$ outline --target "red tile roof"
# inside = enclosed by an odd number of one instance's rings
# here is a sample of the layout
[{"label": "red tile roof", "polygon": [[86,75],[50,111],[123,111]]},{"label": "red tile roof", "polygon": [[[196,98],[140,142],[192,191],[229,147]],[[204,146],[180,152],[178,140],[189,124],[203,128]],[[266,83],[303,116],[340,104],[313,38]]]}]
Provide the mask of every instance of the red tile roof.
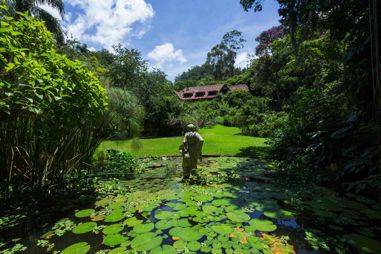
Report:
[{"label": "red tile roof", "polygon": [[185,88],[178,92],[176,90],[175,92],[179,99],[186,101],[201,100],[211,99],[215,98],[218,94],[219,93],[224,91],[228,92],[229,91],[249,91],[247,85],[227,86],[223,84],[214,84],[216,85],[199,86],[193,87],[189,87]]}]

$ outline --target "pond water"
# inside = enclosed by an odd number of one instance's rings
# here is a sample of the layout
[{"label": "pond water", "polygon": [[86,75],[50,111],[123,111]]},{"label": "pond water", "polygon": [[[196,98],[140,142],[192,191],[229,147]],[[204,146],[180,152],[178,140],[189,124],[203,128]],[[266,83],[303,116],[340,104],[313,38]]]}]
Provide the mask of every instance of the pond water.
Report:
[{"label": "pond water", "polygon": [[261,179],[267,181],[266,175],[269,168],[266,162],[257,160],[238,158],[215,158],[206,160],[200,167],[199,176],[203,185],[181,183],[180,161],[176,159],[165,159],[151,162],[146,171],[136,179],[123,181],[108,181],[99,186],[99,196],[95,203],[74,212],[47,229],[38,241],[30,243],[26,253],[60,253],[65,254],[102,253],[228,253],[299,253],[303,254],[322,253],[381,253],[381,206],[369,200],[340,197],[326,189],[314,189],[302,198],[290,189],[278,186],[274,183],[260,183]]}]

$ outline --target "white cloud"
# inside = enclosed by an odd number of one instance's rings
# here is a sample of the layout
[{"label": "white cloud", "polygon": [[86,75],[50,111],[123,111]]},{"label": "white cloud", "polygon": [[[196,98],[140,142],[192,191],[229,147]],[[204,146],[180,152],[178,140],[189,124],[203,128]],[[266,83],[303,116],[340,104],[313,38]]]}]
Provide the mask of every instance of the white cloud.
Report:
[{"label": "white cloud", "polygon": [[167,65],[169,65],[177,63],[183,64],[183,63],[187,62],[187,59],[185,58],[181,49],[175,50],[175,48],[173,44],[169,43],[166,43],[161,45],[155,46],[155,47],[152,51],[148,53],[148,58],[149,58],[154,61],[157,67],[162,68],[166,66]]},{"label": "white cloud", "polygon": [[[66,16],[65,25],[69,33],[75,38],[84,43],[99,47],[103,47],[110,50],[112,46],[120,43],[125,44],[128,39],[134,36],[141,37],[147,30],[148,22],[154,17],[154,11],[151,5],[146,3],[145,0],[103,0],[99,1],[91,0],[66,0],[66,3],[76,11]],[[143,27],[136,28],[139,24]]]},{"label": "white cloud", "polygon": [[250,53],[248,52],[243,52],[238,54],[234,64],[236,68],[246,68],[250,64],[252,57]]}]

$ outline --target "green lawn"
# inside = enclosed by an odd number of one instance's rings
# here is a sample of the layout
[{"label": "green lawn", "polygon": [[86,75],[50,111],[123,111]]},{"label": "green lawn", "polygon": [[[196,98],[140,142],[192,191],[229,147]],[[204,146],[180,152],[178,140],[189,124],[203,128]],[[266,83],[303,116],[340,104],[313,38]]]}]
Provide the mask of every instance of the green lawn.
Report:
[{"label": "green lawn", "polygon": [[[245,152],[250,151],[256,148],[264,148],[268,145],[265,144],[266,139],[264,138],[253,137],[240,135],[240,128],[217,125],[211,128],[204,128],[200,130],[200,133],[203,137],[205,141],[203,149],[203,154],[234,155],[240,155],[245,156]],[[178,149],[183,137],[169,137],[165,138],[140,139],[141,149],[137,151],[131,148],[132,140],[108,141],[102,142],[97,151],[109,149],[115,149],[120,151],[129,152],[138,156],[152,156],[175,155],[179,154]]]}]

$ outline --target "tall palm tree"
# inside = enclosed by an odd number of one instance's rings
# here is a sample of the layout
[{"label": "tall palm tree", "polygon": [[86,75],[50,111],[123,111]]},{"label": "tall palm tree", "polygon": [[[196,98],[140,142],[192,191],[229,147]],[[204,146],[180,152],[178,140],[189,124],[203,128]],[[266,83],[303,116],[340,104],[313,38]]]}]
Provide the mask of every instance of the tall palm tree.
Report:
[{"label": "tall palm tree", "polygon": [[46,4],[58,10],[62,18],[64,15],[64,5],[63,0],[7,0],[6,2],[9,8],[9,10],[17,19],[18,17],[17,12],[24,12],[28,11],[36,18],[42,21],[44,21],[47,28],[50,32],[52,32],[55,38],[58,43],[63,43],[64,39],[63,31],[62,31],[59,20],[53,16],[48,12],[40,7],[42,4]]}]

